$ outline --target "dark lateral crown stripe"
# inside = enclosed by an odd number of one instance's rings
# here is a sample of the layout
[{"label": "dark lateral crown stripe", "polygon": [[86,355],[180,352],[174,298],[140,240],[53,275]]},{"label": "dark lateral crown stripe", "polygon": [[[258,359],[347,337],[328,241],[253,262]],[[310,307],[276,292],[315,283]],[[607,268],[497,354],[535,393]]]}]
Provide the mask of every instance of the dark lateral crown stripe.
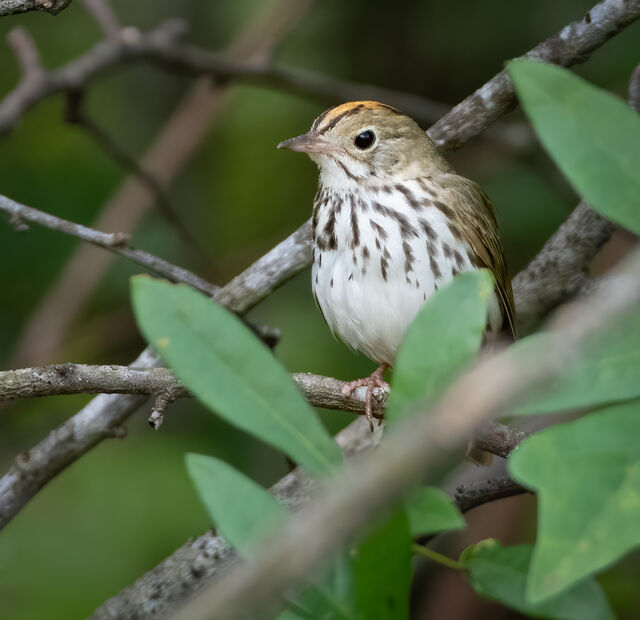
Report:
[{"label": "dark lateral crown stripe", "polygon": [[[399,115],[405,114],[389,105],[372,101],[365,101],[361,102],[351,102],[332,107],[321,114],[314,122],[311,128],[312,131],[322,134],[336,126],[343,118],[359,113],[362,109],[383,109]],[[329,120],[324,127],[320,127],[325,118]]]}]

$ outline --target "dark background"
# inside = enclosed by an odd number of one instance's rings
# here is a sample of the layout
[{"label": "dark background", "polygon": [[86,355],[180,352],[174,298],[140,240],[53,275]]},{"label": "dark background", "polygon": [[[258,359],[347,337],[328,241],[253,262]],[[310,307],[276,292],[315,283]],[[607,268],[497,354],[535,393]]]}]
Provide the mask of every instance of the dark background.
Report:
[{"label": "dark background", "polygon": [[[195,402],[182,401],[172,406],[162,429],[156,433],[147,426],[148,405],[130,419],[126,441],[105,441],[48,485],[0,535],[0,616],[15,619],[83,617],[187,540],[210,526],[185,473],[183,453],[200,452],[221,456],[266,485],[287,471],[283,457],[225,424]],[[592,3],[578,0],[523,2],[484,0],[403,2],[318,0],[276,50],[275,63],[302,67],[350,80],[408,91],[453,106],[501,69],[505,60],[521,54],[572,20],[580,19]],[[205,261],[184,245],[155,209],[149,212],[134,232],[132,243],[190,269],[222,285],[309,217],[316,179],[315,166],[305,158],[274,149],[277,142],[305,131],[327,104],[261,88],[233,86],[199,150],[169,190],[170,201],[208,254]],[[0,136],[0,192],[26,204],[90,226],[126,174],[80,128],[64,123],[61,96],[39,103],[9,135]],[[476,139],[450,158],[459,171],[482,184],[496,205],[512,275],[525,265],[576,203],[578,199],[534,141],[516,150],[495,141]],[[24,328],[78,244],[74,239],[39,227],[17,234],[4,220],[0,222],[0,362],[4,368],[12,367]],[[87,109],[93,119],[133,155],[141,154],[193,81],[141,64],[103,76],[88,90]],[[347,379],[370,373],[373,364],[333,340],[312,300],[306,271],[249,314],[253,319],[283,330],[276,355],[290,371],[309,371]],[[117,257],[49,361],[128,364],[144,346],[133,320],[128,298],[128,278],[142,269]],[[191,24],[187,39],[211,49],[222,49],[263,1],[128,1],[112,1],[122,23],[145,30],[172,16],[184,17]],[[2,40],[12,27],[23,26],[36,38],[45,66],[53,68],[83,53],[102,35],[79,1],[56,17],[37,13],[0,19]],[[31,446],[90,399],[80,396],[23,401],[0,407],[0,464],[5,472],[18,452]],[[640,26],[634,24],[574,70],[599,85],[624,97],[628,76],[640,57]],[[497,536],[507,543],[533,539],[532,502],[526,498],[500,504],[490,517],[475,511],[473,536]],[[437,574],[430,582],[431,601],[420,617],[481,617],[515,617],[495,608],[466,601],[463,585]],[[633,558],[604,576],[608,594],[621,617],[639,618],[636,564]],[[0,97],[13,88],[20,74],[8,48],[0,44]],[[335,431],[351,419],[349,413],[323,412],[324,419]],[[518,110],[504,120],[524,122]]]}]

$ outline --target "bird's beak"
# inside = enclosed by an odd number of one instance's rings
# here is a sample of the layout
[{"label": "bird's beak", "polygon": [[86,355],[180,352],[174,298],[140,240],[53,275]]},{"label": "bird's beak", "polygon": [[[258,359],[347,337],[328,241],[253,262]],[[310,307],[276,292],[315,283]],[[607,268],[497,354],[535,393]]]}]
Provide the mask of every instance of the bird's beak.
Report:
[{"label": "bird's beak", "polygon": [[315,153],[328,153],[333,150],[330,144],[315,132],[308,132],[308,133],[300,135],[284,141],[278,144],[277,149],[285,148],[296,152]]}]

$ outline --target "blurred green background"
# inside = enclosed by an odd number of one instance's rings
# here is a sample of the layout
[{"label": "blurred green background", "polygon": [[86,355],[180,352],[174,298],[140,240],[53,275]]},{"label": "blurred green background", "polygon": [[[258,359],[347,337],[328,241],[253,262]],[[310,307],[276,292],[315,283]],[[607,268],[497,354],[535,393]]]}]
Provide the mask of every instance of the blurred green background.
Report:
[{"label": "blurred green background", "polygon": [[[186,451],[216,454],[268,486],[288,469],[283,457],[215,418],[195,402],[183,401],[173,405],[159,433],[147,427],[148,404],[129,420],[127,439],[105,441],[49,484],[0,535],[0,617],[14,619],[83,617],[210,524],[185,474],[183,456]],[[521,2],[483,0],[403,2],[318,0],[275,51],[275,63],[302,67],[351,80],[412,92],[452,106],[500,70],[505,60],[518,55],[588,11],[592,3],[580,0]],[[278,141],[303,132],[327,103],[247,86],[231,86],[224,108],[209,129],[203,144],[169,190],[169,200],[206,251],[207,261],[199,258],[154,209],[133,232],[133,244],[189,268],[221,285],[290,233],[309,216],[316,182],[316,167],[305,158],[275,150]],[[0,192],[31,206],[89,225],[127,174],[78,127],[64,122],[62,97],[54,97],[27,113],[12,133],[0,137]],[[515,274],[533,255],[576,203],[575,195],[536,144],[516,150],[478,138],[450,158],[459,171],[484,185],[499,214],[510,270]],[[19,234],[3,220],[0,224],[0,357],[4,368],[10,367],[24,328],[76,248],[76,240],[35,226]],[[102,76],[87,92],[87,112],[120,144],[136,156],[143,152],[193,81],[140,64]],[[306,272],[286,284],[250,314],[253,321],[281,328],[283,337],[275,353],[288,369],[326,374],[347,379],[370,373],[373,364],[334,340],[314,306]],[[135,328],[128,300],[128,279],[141,269],[116,257],[49,361],[127,364],[145,345]],[[189,40],[211,49],[222,49],[265,1],[116,1],[111,2],[123,24],[147,29],[174,15],[186,19],[190,26]],[[102,34],[78,1],[56,17],[34,13],[0,19],[2,40],[13,27],[26,27],[36,40],[45,65],[52,69],[86,51]],[[33,445],[90,399],[83,396],[20,401],[0,408],[0,464],[5,472],[20,451]],[[600,86],[624,96],[628,77],[640,57],[640,26],[635,23],[575,70]],[[621,617],[640,618],[633,574],[639,566],[630,560],[604,577],[608,591]],[[12,90],[20,76],[16,63],[6,44],[0,47],[0,97]],[[345,413],[323,412],[323,418],[335,431],[352,419]],[[504,119],[512,124],[524,122],[518,110]],[[523,537],[531,534],[531,522],[518,525]]]}]

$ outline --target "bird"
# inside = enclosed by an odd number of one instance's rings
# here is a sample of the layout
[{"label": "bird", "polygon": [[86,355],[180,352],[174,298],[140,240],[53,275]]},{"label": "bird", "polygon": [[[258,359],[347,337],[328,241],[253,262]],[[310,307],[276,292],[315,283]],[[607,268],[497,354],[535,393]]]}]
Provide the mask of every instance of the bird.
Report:
[{"label": "bird", "polygon": [[345,383],[343,394],[348,397],[359,386],[366,386],[365,414],[373,432],[372,396],[376,387],[390,389],[382,374],[392,366],[407,329],[424,303],[439,289],[459,273],[484,268],[492,272],[496,287],[489,304],[486,334],[497,334],[506,330],[516,339],[514,299],[495,213],[490,200],[478,184],[454,172],[430,138],[411,117],[390,105],[374,101],[352,101],[330,108],[316,118],[308,132],[281,142],[277,147],[307,154],[319,167],[318,187],[312,209],[312,288],[314,297],[332,333],[379,365],[370,376]]}]

